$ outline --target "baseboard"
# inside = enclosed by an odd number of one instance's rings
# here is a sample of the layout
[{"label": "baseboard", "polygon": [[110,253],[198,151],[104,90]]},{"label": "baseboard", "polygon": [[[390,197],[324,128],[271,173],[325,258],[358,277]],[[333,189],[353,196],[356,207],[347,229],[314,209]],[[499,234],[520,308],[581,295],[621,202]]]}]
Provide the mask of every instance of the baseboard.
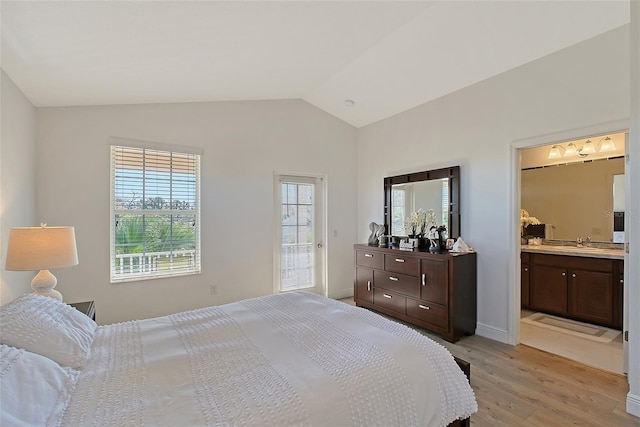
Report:
[{"label": "baseboard", "polygon": [[491,339],[499,342],[509,344],[509,335],[507,331],[500,329],[487,325],[481,323],[477,323],[476,328],[476,335]]},{"label": "baseboard", "polygon": [[626,410],[628,413],[637,417],[640,417],[640,396],[629,393],[627,396],[626,406]]},{"label": "baseboard", "polygon": [[331,291],[328,293],[328,297],[332,299],[341,299],[346,298],[353,297],[353,288],[348,288],[346,289]]}]

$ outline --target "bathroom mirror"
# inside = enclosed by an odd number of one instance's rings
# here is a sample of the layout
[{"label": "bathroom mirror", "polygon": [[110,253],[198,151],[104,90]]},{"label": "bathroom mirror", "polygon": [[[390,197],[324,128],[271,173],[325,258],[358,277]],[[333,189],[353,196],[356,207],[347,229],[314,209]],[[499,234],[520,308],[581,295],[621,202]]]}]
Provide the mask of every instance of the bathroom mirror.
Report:
[{"label": "bathroom mirror", "polygon": [[575,241],[578,237],[585,238],[590,235],[594,242],[621,243],[620,234],[614,235],[614,219],[624,217],[624,157],[589,161],[525,169],[521,170],[521,207],[545,224],[545,231],[547,240],[566,240]]},{"label": "bathroom mirror", "polygon": [[446,225],[449,237],[454,239],[460,236],[460,213],[459,209],[460,191],[460,166],[444,168],[388,177],[384,179],[384,191],[385,195],[384,216],[387,233],[394,236],[404,236],[408,234],[404,227],[404,219],[413,212],[421,209],[425,211],[434,210],[439,225]]}]

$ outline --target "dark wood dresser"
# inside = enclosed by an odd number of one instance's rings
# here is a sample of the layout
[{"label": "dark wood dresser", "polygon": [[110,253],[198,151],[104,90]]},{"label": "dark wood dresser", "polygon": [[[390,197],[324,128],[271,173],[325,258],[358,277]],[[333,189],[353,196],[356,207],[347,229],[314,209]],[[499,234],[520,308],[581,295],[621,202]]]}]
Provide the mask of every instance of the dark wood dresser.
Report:
[{"label": "dark wood dresser", "polygon": [[449,342],[456,342],[464,335],[471,335],[475,333],[477,308],[476,279],[476,253],[440,253],[434,254],[418,250],[409,251],[357,244],[354,247],[355,264],[354,283],[354,299],[357,306],[368,308],[437,333]]}]

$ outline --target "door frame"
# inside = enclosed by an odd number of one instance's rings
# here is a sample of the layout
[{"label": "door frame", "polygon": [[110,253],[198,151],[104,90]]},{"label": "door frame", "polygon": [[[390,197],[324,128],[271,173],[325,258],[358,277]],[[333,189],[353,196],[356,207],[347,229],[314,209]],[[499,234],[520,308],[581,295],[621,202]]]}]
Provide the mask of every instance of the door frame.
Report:
[{"label": "door frame", "polygon": [[[512,213],[509,230],[509,235],[511,235],[508,268],[509,285],[508,306],[508,344],[515,345],[520,343],[521,280],[520,263],[520,209],[521,189],[520,154],[521,149],[553,144],[559,141],[565,141],[582,139],[599,134],[629,132],[629,119],[624,119],[565,131],[512,141],[510,145],[510,174],[509,178],[510,192],[510,205],[512,209]],[[623,331],[628,330],[626,302],[623,311]],[[628,254],[625,252],[625,283],[628,283],[627,277],[628,273]],[[625,343],[624,364],[627,368],[628,356]],[[625,286],[625,301],[628,301],[628,286]],[[627,201],[630,191],[629,185],[625,189]],[[629,237],[629,231],[626,227],[625,232],[627,242]],[[625,174],[628,175],[628,161],[625,165]]]},{"label": "door frame", "polygon": [[322,259],[320,270],[316,272],[316,276],[320,279],[321,283],[319,293],[324,296],[328,296],[327,272],[328,234],[327,228],[328,222],[327,218],[328,182],[326,174],[274,171],[273,174],[273,228],[274,232],[273,247],[273,294],[277,294],[281,293],[279,280],[280,276],[279,272],[281,259],[280,258],[281,243],[278,238],[280,225],[280,206],[277,202],[280,198],[280,178],[284,176],[320,180],[322,183],[320,191],[314,192],[317,200],[320,195],[321,204],[319,211],[322,217],[319,222],[322,227],[320,234],[320,243],[323,245],[317,253]]}]

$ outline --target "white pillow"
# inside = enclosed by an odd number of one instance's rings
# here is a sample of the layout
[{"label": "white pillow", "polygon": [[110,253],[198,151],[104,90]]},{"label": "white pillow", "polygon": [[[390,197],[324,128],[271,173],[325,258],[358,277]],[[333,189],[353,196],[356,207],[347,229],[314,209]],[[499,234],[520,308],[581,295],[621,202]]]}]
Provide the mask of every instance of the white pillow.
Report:
[{"label": "white pillow", "polygon": [[57,425],[64,412],[80,372],[67,367],[62,367],[51,360],[39,355],[4,345],[0,345],[0,400],[2,408],[0,412],[0,423],[3,427],[24,426],[46,426]]},{"label": "white pillow", "polygon": [[75,368],[82,368],[90,354],[90,350],[97,324],[87,316],[69,305],[52,298],[31,294],[27,294],[20,297],[0,308],[0,343],[19,348],[47,357],[63,366],[69,366]]}]

